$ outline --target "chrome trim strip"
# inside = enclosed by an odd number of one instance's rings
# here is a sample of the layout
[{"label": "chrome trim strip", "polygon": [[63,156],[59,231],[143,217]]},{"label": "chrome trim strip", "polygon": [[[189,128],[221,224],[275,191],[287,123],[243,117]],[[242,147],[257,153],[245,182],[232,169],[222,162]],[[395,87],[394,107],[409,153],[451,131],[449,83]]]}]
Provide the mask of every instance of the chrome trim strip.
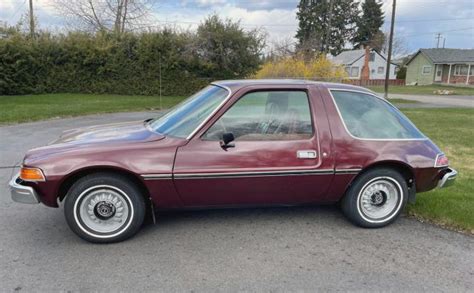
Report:
[{"label": "chrome trim strip", "polygon": [[40,203],[38,195],[35,190],[31,187],[29,186],[25,186],[17,183],[17,179],[19,178],[19,172],[17,175],[13,177],[9,183],[11,196],[12,200],[19,203],[32,204],[36,204]]},{"label": "chrome trim strip", "polygon": [[345,89],[331,88],[327,88],[328,91],[331,97],[337,111],[340,119],[345,129],[347,134],[351,137],[358,140],[367,141],[424,141],[429,139],[407,118],[407,121],[413,125],[424,137],[422,138],[402,138],[396,139],[398,138],[388,139],[366,138],[360,138],[352,135],[348,129],[340,111],[338,106],[332,93],[332,91],[340,91],[360,93],[368,95],[373,96],[387,103],[396,109],[398,109],[394,105],[385,99],[379,96],[374,93],[356,90]]},{"label": "chrome trim strip", "polygon": [[216,114],[229,99],[232,94],[232,93],[229,87],[223,85],[219,85],[214,83],[211,83],[211,85],[219,87],[224,89],[228,91],[228,94],[220,104],[213,110],[211,114],[196,127],[186,138],[188,140],[190,140],[202,127],[204,125]]},{"label": "chrome trim strip", "polygon": [[142,174],[141,177],[145,180],[161,180],[172,179],[172,174]]},{"label": "chrome trim strip", "polygon": [[334,174],[334,170],[330,169],[323,169],[319,170],[300,170],[278,171],[252,172],[248,172],[210,173],[189,173],[175,174],[174,177],[176,179],[198,179],[221,178],[229,178],[252,177],[260,177],[283,176],[291,176],[314,175],[327,175]]},{"label": "chrome trim strip", "polygon": [[288,176],[316,175],[344,174],[357,174],[363,169],[357,168],[353,169],[335,169],[337,170],[329,169],[305,170],[271,171],[263,171],[241,172],[222,172],[200,173],[195,173],[167,174],[142,174],[141,177],[145,180],[157,180],[180,179],[198,179],[221,178],[231,178],[254,177]]},{"label": "chrome trim strip", "polygon": [[356,169],[336,169],[335,172],[337,174],[357,174],[361,171],[363,170],[359,168],[354,168]]}]

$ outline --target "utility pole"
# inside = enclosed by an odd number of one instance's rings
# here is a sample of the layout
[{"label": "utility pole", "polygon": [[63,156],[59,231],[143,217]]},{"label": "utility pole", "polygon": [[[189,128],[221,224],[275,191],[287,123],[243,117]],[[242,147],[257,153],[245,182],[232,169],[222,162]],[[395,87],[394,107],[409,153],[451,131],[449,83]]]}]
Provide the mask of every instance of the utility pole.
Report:
[{"label": "utility pole", "polygon": [[444,37],[443,40],[443,48],[445,48],[446,41],[446,37]]},{"label": "utility pole", "polygon": [[388,97],[388,93],[390,68],[392,51],[392,47],[394,30],[395,22],[396,4],[396,0],[393,0],[392,8],[391,23],[389,40],[389,44],[387,60],[386,71],[385,81],[384,92],[384,98],[387,99]]},{"label": "utility pole", "polygon": [[33,0],[29,0],[29,9],[30,27],[30,34],[32,38],[34,38],[35,32],[34,14],[33,13]]},{"label": "utility pole", "polygon": [[437,47],[435,48],[439,48],[440,40],[442,36],[441,33],[437,33],[435,39],[437,39]]}]

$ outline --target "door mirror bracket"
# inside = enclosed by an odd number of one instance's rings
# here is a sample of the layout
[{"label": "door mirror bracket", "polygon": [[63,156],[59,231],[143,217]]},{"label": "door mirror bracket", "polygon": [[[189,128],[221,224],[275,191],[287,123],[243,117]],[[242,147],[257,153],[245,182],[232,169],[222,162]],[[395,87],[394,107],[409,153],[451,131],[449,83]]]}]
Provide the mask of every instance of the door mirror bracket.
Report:
[{"label": "door mirror bracket", "polygon": [[234,139],[235,139],[233,134],[231,133],[224,133],[220,142],[220,146],[225,150],[229,149],[227,148],[235,147],[235,144],[233,143]]}]

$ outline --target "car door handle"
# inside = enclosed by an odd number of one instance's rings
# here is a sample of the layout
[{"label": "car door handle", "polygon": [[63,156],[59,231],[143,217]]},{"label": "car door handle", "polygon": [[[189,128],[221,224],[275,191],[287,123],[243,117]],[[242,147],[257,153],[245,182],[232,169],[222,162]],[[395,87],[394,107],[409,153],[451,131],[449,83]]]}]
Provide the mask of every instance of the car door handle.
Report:
[{"label": "car door handle", "polygon": [[297,153],[297,158],[302,159],[312,159],[317,158],[317,152],[314,150],[298,150]]}]

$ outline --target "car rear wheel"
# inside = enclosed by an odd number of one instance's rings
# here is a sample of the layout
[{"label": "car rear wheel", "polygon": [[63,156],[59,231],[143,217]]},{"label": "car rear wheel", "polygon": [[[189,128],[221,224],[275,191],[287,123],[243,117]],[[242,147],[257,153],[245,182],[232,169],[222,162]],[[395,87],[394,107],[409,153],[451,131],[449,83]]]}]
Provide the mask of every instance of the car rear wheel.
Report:
[{"label": "car rear wheel", "polygon": [[359,176],[355,180],[346,193],[341,203],[342,210],[348,219],[358,226],[371,228],[382,227],[392,223],[400,214],[406,204],[408,196],[408,189],[406,181],[400,173],[392,169],[386,168],[377,168],[368,171]]},{"label": "car rear wheel", "polygon": [[136,185],[127,178],[121,175],[104,173],[99,173],[86,176],[78,180],[71,188],[66,196],[64,210],[67,222],[72,231],[85,240],[98,243],[109,243],[122,241],[136,234],[141,227],[145,214],[145,204],[144,199],[139,189]]}]

